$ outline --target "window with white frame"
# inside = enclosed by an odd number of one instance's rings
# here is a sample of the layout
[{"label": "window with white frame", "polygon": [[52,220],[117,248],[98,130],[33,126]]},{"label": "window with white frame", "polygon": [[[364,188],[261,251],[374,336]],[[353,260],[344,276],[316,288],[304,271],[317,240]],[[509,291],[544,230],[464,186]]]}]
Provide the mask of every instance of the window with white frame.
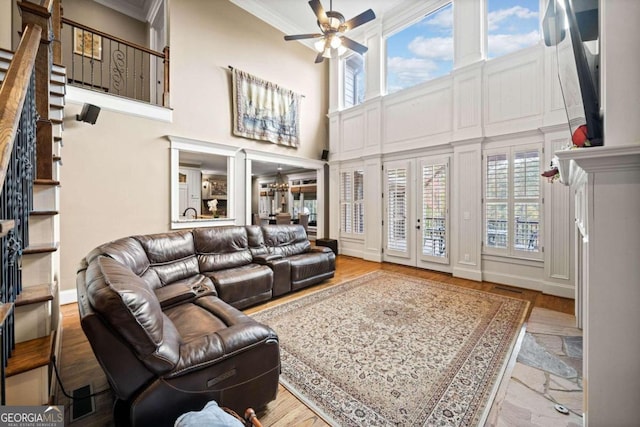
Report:
[{"label": "window with white frame", "polygon": [[342,60],[344,66],[343,73],[343,105],[345,109],[362,103],[364,99],[365,87],[365,78],[364,60],[363,56],[358,54],[352,54]]},{"label": "window with white frame", "polygon": [[428,14],[421,20],[387,37],[386,42],[386,85],[387,93],[392,93],[450,73],[453,67],[453,3],[449,3]]},{"label": "window with white frame", "polygon": [[542,258],[541,236],[542,204],[540,169],[541,151],[539,146],[527,146],[525,147],[510,147],[488,150],[484,154],[484,251],[487,253],[528,258]]},{"label": "window with white frame", "polygon": [[494,58],[537,44],[540,40],[539,0],[487,0],[488,12],[487,16],[488,58]]},{"label": "window with white frame", "polygon": [[343,171],[340,175],[340,226],[341,234],[348,235],[362,236],[364,233],[364,174],[363,170],[356,169],[356,170]]}]

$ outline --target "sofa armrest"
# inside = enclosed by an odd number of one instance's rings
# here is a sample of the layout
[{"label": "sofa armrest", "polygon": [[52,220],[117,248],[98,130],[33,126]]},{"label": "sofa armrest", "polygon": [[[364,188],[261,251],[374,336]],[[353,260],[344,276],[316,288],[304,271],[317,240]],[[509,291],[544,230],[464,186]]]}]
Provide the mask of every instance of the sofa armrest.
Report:
[{"label": "sofa armrest", "polygon": [[174,305],[193,301],[197,298],[210,295],[217,296],[216,290],[211,280],[203,275],[196,275],[184,280],[172,283],[156,289],[154,291],[163,310]]},{"label": "sofa armrest", "polygon": [[273,271],[274,277],[272,292],[273,297],[287,293],[291,291],[291,273],[290,262],[281,254],[263,254],[259,255],[255,255],[254,260],[257,264],[266,265]]},{"label": "sofa armrest", "polygon": [[280,254],[259,254],[253,256],[253,261],[258,264],[263,265],[270,265],[268,264],[275,260],[281,259],[284,257]]}]

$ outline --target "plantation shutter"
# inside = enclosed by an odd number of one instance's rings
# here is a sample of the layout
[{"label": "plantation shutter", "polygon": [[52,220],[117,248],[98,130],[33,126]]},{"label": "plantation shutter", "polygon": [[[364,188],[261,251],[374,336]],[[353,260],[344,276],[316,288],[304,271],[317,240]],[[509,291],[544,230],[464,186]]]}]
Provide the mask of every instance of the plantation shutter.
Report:
[{"label": "plantation shutter", "polygon": [[360,170],[353,171],[353,234],[364,234],[364,171]]},{"label": "plantation shutter", "polygon": [[407,211],[407,190],[408,170],[405,168],[392,168],[387,170],[387,215],[387,245],[388,249],[406,253],[408,248]]},{"label": "plantation shutter", "polygon": [[508,211],[509,199],[509,161],[507,153],[498,153],[486,156],[485,173],[485,243],[486,247],[491,248],[507,249],[508,245],[508,223],[509,215]]},{"label": "plantation shutter", "polygon": [[540,153],[536,149],[516,152],[514,156],[513,178],[514,208],[513,219],[514,217],[513,248],[518,251],[540,252],[539,244],[540,202]]},{"label": "plantation shutter", "polygon": [[342,172],[340,182],[340,228],[342,233],[352,234],[353,205],[352,204],[353,199],[352,186],[353,185],[351,171],[346,172]]},{"label": "plantation shutter", "polygon": [[426,260],[435,256],[437,262],[448,262],[448,252],[447,248],[448,228],[448,161],[442,161],[441,159],[429,164],[425,162],[422,165],[422,207],[421,211],[422,235],[421,244],[422,258]]}]

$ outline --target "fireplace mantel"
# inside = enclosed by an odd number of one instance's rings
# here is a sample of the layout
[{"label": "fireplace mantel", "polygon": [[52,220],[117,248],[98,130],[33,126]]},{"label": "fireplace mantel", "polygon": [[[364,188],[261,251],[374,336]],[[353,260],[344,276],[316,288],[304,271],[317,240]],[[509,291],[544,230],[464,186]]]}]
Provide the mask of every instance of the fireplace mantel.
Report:
[{"label": "fireplace mantel", "polygon": [[583,346],[584,426],[623,425],[637,425],[637,413],[629,408],[635,408],[640,400],[640,335],[638,331],[640,318],[640,144],[635,145],[592,147],[556,152],[561,182],[572,187],[575,199],[575,232],[576,315],[579,326],[583,328],[584,342]]},{"label": "fireplace mantel", "polygon": [[557,151],[555,155],[557,159],[560,176],[560,181],[566,185],[573,185],[583,178],[583,173],[603,172],[630,169],[637,169],[640,165],[640,144],[634,144],[634,145],[591,147],[577,149]]}]

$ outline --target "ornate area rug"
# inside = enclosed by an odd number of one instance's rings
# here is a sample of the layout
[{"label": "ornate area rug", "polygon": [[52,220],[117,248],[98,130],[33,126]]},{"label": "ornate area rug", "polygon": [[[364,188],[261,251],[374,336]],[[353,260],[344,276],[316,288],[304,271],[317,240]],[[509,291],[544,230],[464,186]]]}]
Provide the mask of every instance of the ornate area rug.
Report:
[{"label": "ornate area rug", "polygon": [[475,426],[485,417],[524,320],[528,302],[507,297],[383,271],[377,271],[345,283],[254,314],[254,318],[272,327],[279,335],[282,363],[281,383],[332,425],[373,426],[391,425],[402,426]]}]

